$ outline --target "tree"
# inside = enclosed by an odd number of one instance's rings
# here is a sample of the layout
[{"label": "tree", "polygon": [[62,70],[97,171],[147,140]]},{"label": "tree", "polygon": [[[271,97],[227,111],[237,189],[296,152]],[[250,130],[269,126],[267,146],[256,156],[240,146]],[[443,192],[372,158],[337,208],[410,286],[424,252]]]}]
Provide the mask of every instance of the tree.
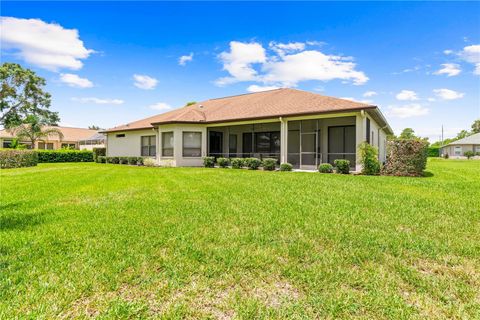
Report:
[{"label": "tree", "polygon": [[457,135],[455,138],[455,140],[459,140],[464,138],[472,134],[466,130],[461,130]]},{"label": "tree", "polygon": [[95,125],[90,125],[92,126],[88,126],[88,129],[93,130],[100,130],[100,127]]},{"label": "tree", "polygon": [[34,149],[36,141],[43,141],[50,136],[57,136],[60,140],[63,139],[63,135],[61,131],[57,128],[53,127],[46,127],[47,124],[41,119],[37,116],[29,115],[22,124],[14,128],[8,129],[20,140],[25,141],[29,141]]},{"label": "tree", "polygon": [[475,120],[471,127],[472,129],[472,133],[480,133],[480,119],[476,119],[478,120]]},{"label": "tree", "polygon": [[49,125],[55,125],[59,120],[58,113],[49,110],[51,102],[51,95],[42,89],[46,84],[46,80],[38,76],[31,70],[22,68],[19,64],[11,63],[3,63],[0,67],[0,124],[6,128],[10,128],[18,126],[25,122],[28,116],[32,115],[38,117],[45,123]]},{"label": "tree", "polygon": [[196,104],[198,102],[194,101],[189,101],[191,102],[187,102],[185,106],[185,107]]},{"label": "tree", "polygon": [[416,139],[418,138],[415,134],[413,129],[411,128],[405,128],[401,133],[399,137],[401,139]]}]

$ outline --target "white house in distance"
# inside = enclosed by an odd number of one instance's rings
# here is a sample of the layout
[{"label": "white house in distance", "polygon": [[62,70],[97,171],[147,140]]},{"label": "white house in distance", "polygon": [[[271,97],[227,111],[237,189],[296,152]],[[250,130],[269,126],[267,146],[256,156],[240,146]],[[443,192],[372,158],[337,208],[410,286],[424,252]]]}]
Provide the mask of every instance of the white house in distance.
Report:
[{"label": "white house in distance", "polygon": [[379,149],[379,160],[384,162],[386,155],[386,136],[393,133],[389,125],[377,106],[330,97],[299,90],[283,88],[269,91],[212,99],[116,127],[104,131],[107,136],[107,156],[139,156],[154,157],[159,165],[184,166],[202,166],[204,156],[276,158],[282,163],[289,162],[296,168],[305,169],[316,169],[319,164],[327,162],[332,163],[336,159],[349,159],[353,168],[358,161],[357,146],[362,142],[366,141]]},{"label": "white house in distance", "polygon": [[475,134],[471,135],[462,139],[452,142],[446,145],[441,148],[441,154],[444,155],[448,154],[450,158],[465,158],[464,153],[468,151],[471,151],[475,153],[480,153],[480,132]]}]

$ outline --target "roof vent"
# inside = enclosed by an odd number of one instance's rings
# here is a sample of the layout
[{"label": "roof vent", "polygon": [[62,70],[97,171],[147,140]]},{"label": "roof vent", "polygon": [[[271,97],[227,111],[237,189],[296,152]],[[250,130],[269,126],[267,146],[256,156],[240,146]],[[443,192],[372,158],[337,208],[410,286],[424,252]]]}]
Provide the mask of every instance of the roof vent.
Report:
[{"label": "roof vent", "polygon": [[200,109],[203,109],[204,107],[201,103],[199,106]]}]

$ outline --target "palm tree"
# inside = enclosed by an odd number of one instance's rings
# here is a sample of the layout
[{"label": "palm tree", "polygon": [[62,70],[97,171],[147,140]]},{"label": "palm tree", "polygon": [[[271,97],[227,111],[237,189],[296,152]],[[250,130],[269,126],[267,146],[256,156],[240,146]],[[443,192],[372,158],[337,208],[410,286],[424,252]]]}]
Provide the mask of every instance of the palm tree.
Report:
[{"label": "palm tree", "polygon": [[51,136],[57,136],[61,140],[64,138],[63,134],[58,128],[52,127],[47,127],[38,117],[34,116],[29,116],[25,122],[25,123],[17,127],[10,129],[10,131],[20,140],[27,141],[31,142],[32,148],[35,148],[35,143],[38,141],[43,141],[43,142]]}]

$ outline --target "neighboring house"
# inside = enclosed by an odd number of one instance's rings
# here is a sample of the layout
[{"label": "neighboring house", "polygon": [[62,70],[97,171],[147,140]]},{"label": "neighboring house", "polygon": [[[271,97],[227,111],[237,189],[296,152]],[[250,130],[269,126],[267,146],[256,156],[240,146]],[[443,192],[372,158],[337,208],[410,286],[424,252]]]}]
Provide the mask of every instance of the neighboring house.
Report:
[{"label": "neighboring house", "polygon": [[101,148],[105,147],[105,142],[106,138],[104,134],[98,132],[84,140],[79,140],[79,149],[82,150],[93,150],[93,148]]},{"label": "neighboring house", "polygon": [[[63,138],[61,139],[57,136],[52,135],[47,139],[37,141],[36,144],[35,149],[43,149],[54,150],[63,148],[67,147],[75,149],[79,149],[79,141],[84,140],[91,137],[99,131],[81,128],[65,127],[58,126],[54,128],[58,128],[63,134]],[[15,137],[12,133],[5,129],[0,131],[0,146],[4,148],[8,148]],[[27,141],[19,141],[23,144],[26,144],[28,148],[31,148],[31,142]]]},{"label": "neighboring house", "polygon": [[480,153],[480,133],[476,133],[464,138],[450,143],[442,147],[440,152],[442,156],[448,154],[450,158],[466,158],[463,154],[467,151],[472,151],[475,153]]},{"label": "neighboring house", "polygon": [[386,136],[393,133],[385,118],[376,106],[330,97],[293,89],[277,89],[268,91],[207,100],[165,113],[109,129],[104,131],[107,135],[107,156],[147,156],[154,157],[159,165],[186,166],[202,166],[204,156],[276,158],[281,162],[288,162],[301,169],[316,169],[319,164],[325,162],[333,163],[334,159],[349,159],[353,168],[358,161],[357,146],[365,140],[379,149],[379,159],[383,162],[386,156]]}]

